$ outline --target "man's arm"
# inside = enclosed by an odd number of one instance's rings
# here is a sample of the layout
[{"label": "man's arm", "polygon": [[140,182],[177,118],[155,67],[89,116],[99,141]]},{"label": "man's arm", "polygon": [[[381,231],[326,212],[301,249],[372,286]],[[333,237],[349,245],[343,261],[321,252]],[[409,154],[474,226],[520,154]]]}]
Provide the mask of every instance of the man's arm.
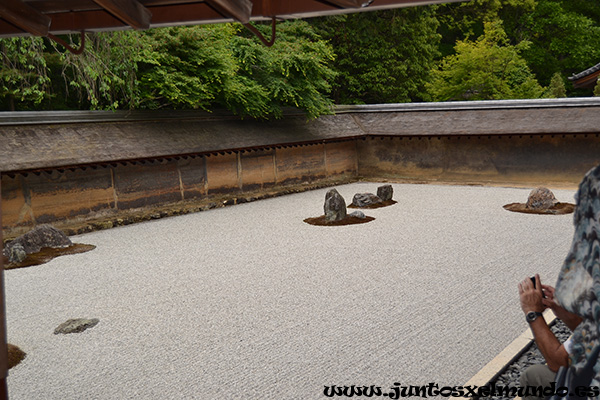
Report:
[{"label": "man's arm", "polygon": [[538,318],[530,324],[531,329],[533,333],[535,341],[540,351],[544,357],[549,367],[553,372],[557,372],[560,366],[567,366],[569,356],[566,350],[553,333],[542,316]]},{"label": "man's arm", "polygon": [[[563,345],[560,343],[547,324],[542,315],[529,324],[532,331],[537,345],[551,370],[557,372],[560,366],[564,366],[568,365],[568,354]],[[545,307],[543,303],[542,286],[540,282],[539,275],[536,274],[536,287],[534,288],[530,278],[527,278],[519,284],[519,291],[522,311],[526,314],[532,311],[542,313]]]}]

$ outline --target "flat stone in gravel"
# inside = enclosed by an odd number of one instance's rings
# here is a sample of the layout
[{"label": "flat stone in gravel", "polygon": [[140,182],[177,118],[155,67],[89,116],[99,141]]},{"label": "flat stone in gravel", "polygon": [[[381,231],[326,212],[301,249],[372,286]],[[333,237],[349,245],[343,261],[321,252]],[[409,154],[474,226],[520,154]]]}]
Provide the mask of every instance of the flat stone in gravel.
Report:
[{"label": "flat stone in gravel", "polygon": [[59,334],[80,333],[86,330],[95,326],[99,323],[99,319],[95,318],[91,319],[78,318],[80,319],[70,319],[61,324],[54,330],[54,334]]}]

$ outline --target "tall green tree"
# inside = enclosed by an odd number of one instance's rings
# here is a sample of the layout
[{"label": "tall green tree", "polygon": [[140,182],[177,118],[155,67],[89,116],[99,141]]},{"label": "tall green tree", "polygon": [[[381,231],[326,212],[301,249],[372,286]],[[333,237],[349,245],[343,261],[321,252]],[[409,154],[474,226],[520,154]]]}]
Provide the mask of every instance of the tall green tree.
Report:
[{"label": "tall green tree", "polygon": [[317,19],[313,23],[322,37],[330,41],[336,54],[335,68],[339,74],[335,82],[333,95],[336,103],[346,104],[406,102],[423,100],[424,86],[429,78],[429,73],[438,55],[438,45],[441,38],[436,31],[438,24],[433,7],[414,7],[412,8],[351,14]]},{"label": "tall green tree", "polygon": [[445,57],[442,62],[440,68],[432,70],[432,79],[427,85],[432,100],[436,101],[459,100],[479,100],[537,98],[543,95],[544,90],[538,83],[520,54],[529,45],[526,41],[514,46],[509,44],[508,39],[499,21],[484,23],[484,34],[474,41],[468,40],[456,42],[456,54]]},{"label": "tall green tree", "polygon": [[[134,31],[121,31],[117,32],[90,33],[86,34],[85,52],[75,55],[55,44],[53,46],[56,53],[60,55],[59,63],[65,84],[64,88],[66,97],[77,95],[79,108],[100,109],[115,109],[124,108],[131,109],[137,107],[139,102],[137,88],[137,62],[142,49],[141,34]],[[80,44],[73,44],[73,37],[68,37],[75,48]]]},{"label": "tall green tree", "polygon": [[12,38],[0,39],[0,99],[4,108],[13,111],[34,108],[50,95],[47,91],[49,82],[47,65],[44,56],[44,43],[43,38],[29,37]]},{"label": "tall green tree", "polygon": [[560,73],[556,72],[552,77],[549,85],[547,88],[547,97],[554,98],[562,98],[567,97],[565,84],[563,78]]}]

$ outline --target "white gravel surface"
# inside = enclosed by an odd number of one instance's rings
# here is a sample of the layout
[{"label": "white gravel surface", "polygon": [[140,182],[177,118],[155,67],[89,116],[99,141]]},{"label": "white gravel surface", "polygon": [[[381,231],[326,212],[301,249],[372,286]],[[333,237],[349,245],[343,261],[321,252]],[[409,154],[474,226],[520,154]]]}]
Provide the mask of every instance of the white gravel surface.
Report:
[{"label": "white gravel surface", "polygon": [[[326,189],[270,199],[178,217],[174,217],[72,237],[73,242],[94,244],[98,248],[85,254],[62,256],[42,266],[6,271],[8,339],[29,354],[24,361],[10,372],[8,383],[11,400],[150,399],[324,399],[324,385],[377,385],[387,389],[397,382],[408,386],[425,384],[462,385],[527,328],[518,300],[517,282],[537,271],[547,283],[554,284],[573,237],[572,214],[559,216],[521,214],[503,210],[503,204],[526,201],[530,189],[394,184],[395,206],[364,211],[377,219],[362,225],[323,227],[308,225],[302,219],[321,215]],[[99,325],[80,334],[53,335],[54,328],[69,318],[100,318]],[[336,187],[349,204],[356,192],[375,192],[379,183],[357,183]],[[553,190],[559,201],[572,203],[575,190]]]}]

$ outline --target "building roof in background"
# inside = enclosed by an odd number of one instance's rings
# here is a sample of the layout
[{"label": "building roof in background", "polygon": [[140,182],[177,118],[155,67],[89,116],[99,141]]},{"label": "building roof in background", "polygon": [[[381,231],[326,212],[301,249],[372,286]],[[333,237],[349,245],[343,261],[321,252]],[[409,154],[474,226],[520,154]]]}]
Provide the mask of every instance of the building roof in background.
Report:
[{"label": "building roof in background", "polygon": [[575,74],[568,78],[571,82],[572,81],[575,88],[584,88],[595,87],[598,77],[600,73],[600,63],[599,63],[579,73]]}]

